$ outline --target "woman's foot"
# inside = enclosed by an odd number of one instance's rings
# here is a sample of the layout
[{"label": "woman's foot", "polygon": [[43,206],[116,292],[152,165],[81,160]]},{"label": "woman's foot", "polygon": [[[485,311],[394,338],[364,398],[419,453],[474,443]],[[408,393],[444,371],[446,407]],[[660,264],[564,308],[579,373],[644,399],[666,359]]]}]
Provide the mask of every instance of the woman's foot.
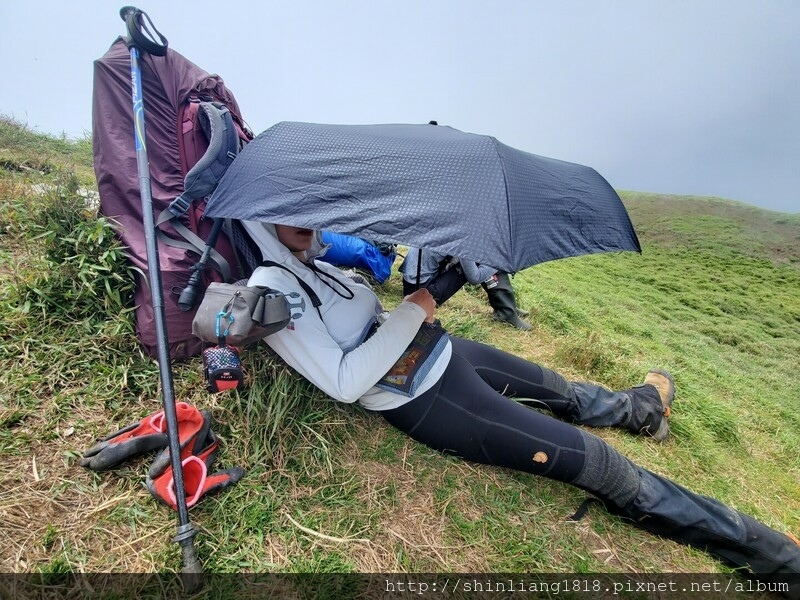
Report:
[{"label": "woman's foot", "polygon": [[643,383],[627,390],[631,403],[631,417],[624,427],[633,433],[648,435],[658,442],[666,440],[669,435],[669,427],[668,418],[671,412],[671,406],[674,398],[675,388],[672,376],[666,371],[654,369],[648,372]]},{"label": "woman's foot", "polygon": [[651,369],[645,377],[644,384],[653,386],[658,390],[663,408],[663,412],[664,416],[669,417],[671,413],[671,406],[673,402],[675,393],[675,386],[673,378],[669,372],[657,369]]},{"label": "woman's foot", "polygon": [[674,381],[670,373],[666,371],[657,369],[651,369],[647,374],[644,381],[644,385],[649,385],[655,387],[658,392],[661,401],[662,409],[662,416],[659,424],[652,436],[657,441],[663,441],[669,436],[669,426],[668,419],[671,414],[671,406],[674,399],[675,389]]}]

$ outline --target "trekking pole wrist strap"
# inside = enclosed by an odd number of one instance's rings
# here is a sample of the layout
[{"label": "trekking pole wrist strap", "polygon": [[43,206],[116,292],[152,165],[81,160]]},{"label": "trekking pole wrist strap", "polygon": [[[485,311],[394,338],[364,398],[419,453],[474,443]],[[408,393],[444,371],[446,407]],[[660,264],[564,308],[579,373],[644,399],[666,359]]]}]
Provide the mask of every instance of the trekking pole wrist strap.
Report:
[{"label": "trekking pole wrist strap", "polygon": [[[166,56],[168,45],[168,41],[155,27],[152,21],[145,12],[132,6],[125,6],[120,9],[120,17],[125,21],[129,38],[127,42],[129,49],[132,45],[154,56]],[[156,42],[156,35],[158,39]]]}]

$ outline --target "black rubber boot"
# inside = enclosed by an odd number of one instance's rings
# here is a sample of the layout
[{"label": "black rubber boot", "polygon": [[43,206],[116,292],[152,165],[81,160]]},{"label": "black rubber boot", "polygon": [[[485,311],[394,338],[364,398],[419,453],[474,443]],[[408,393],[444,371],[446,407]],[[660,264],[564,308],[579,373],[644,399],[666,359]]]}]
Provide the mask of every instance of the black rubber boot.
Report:
[{"label": "black rubber boot", "polygon": [[755,579],[788,598],[800,599],[800,546],[795,540],[712,498],[698,494],[632,463],[603,440],[584,432],[586,462],[580,475],[572,484],[597,496],[611,512],[632,520],[637,526],[663,537],[703,550],[732,567],[749,569]]},{"label": "black rubber boot", "polygon": [[636,496],[620,513],[632,519],[641,527],[664,537],[704,550],[734,568],[745,567],[751,571],[753,578],[767,585],[767,591],[777,592],[788,598],[800,599],[800,546],[794,539],[769,527],[749,516],[728,507],[719,501],[693,492],[663,477],[654,474],[638,466],[640,488]]},{"label": "black rubber boot", "polygon": [[497,272],[493,278],[481,284],[486,292],[490,306],[494,309],[494,317],[499,320],[507,323],[519,329],[527,331],[531,329],[531,325],[522,319],[519,314],[516,304],[514,290],[508,274],[503,272]]}]

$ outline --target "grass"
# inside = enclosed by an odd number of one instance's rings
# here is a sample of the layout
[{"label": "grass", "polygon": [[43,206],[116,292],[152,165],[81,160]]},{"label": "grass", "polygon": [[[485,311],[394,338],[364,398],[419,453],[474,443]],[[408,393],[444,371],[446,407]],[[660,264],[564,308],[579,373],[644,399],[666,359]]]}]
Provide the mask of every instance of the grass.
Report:
[{"label": "grass", "polygon": [[[439,317],[457,335],[491,343],[574,377],[625,388],[639,382],[648,368],[657,365],[674,373],[678,389],[670,441],[661,445],[617,431],[594,430],[636,462],[753,515],[779,530],[800,533],[800,385],[796,376],[800,340],[800,218],[723,200],[625,192],[622,196],[641,239],[644,253],[587,256],[538,265],[513,277],[520,305],[531,311],[532,332],[520,332],[492,320],[482,289],[465,288],[441,309]],[[223,444],[217,466],[242,466],[247,474],[236,486],[203,501],[190,512],[201,532],[195,545],[209,579],[208,598],[262,595],[273,579],[246,590],[229,573],[679,573],[730,573],[708,555],[646,534],[595,507],[579,522],[567,521],[587,496],[571,487],[522,474],[470,464],[432,452],[391,429],[378,416],[328,400],[258,345],[244,351],[248,388],[241,393],[210,395],[204,389],[199,358],[173,365],[177,398],[210,410]],[[0,509],[0,566],[5,573],[40,573],[56,579],[65,573],[170,573],[181,569],[180,551],[173,541],[176,515],[151,499],[143,484],[150,457],[133,460],[117,470],[97,475],[77,466],[82,452],[101,437],[159,408],[158,366],[137,346],[130,307],[133,275],[107,221],[98,219],[82,188],[92,188],[91,144],[43,136],[0,118],[0,331],[0,456],[4,463]],[[317,598],[352,596],[347,579],[292,580],[292,585],[313,587]],[[377,291],[389,308],[402,299],[397,274]],[[132,584],[130,594],[148,598],[147,578]]]}]

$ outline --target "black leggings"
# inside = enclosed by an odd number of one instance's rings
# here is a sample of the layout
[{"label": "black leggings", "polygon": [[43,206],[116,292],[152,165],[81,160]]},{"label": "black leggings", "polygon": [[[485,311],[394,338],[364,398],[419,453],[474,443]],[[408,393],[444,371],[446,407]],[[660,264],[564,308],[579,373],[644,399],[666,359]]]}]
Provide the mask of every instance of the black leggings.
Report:
[{"label": "black leggings", "polygon": [[551,385],[552,372],[532,363],[487,345],[451,336],[453,355],[444,374],[435,386],[403,406],[381,413],[388,422],[418,441],[436,450],[480,463],[510,468],[544,476],[567,483],[573,482],[582,471],[585,461],[585,444],[579,429],[569,424],[521,404],[509,396],[539,399],[548,409],[571,418],[567,407],[574,404],[563,386]]},{"label": "black leggings", "polygon": [[616,392],[589,383],[569,382],[555,372],[483,344],[452,337],[453,356],[442,378],[433,388],[399,408],[382,413],[388,422],[418,441],[434,449],[480,463],[501,466],[551,478],[591,492],[610,507],[645,529],[707,551],[735,568],[745,567],[764,578],[795,586],[789,596],[800,599],[800,547],[788,537],[713,499],[702,496],[632,463],[599,438],[576,427],[526,406],[510,397],[534,398],[560,418],[602,426],[622,426],[630,412],[630,393]]}]

